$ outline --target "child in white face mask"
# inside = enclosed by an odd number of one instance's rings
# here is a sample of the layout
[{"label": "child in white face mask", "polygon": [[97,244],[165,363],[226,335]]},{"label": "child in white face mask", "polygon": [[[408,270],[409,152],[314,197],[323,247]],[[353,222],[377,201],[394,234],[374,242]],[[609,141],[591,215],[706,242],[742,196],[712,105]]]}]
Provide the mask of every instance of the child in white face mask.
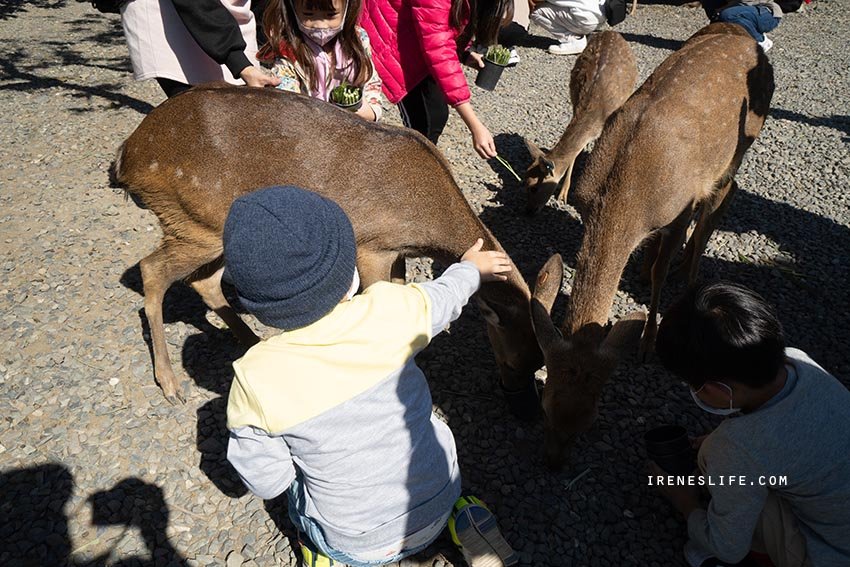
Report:
[{"label": "child in white face mask", "polygon": [[[702,506],[695,486],[657,485],[687,521],[689,540],[684,552],[691,567],[736,564],[750,553],[767,555],[776,567],[850,566],[850,446],[850,391],[802,351],[785,347],[783,332],[774,309],[753,291],[735,284],[721,282],[702,285],[689,291],[668,309],[659,328],[655,350],[666,367],[689,384],[694,401],[702,410],[721,415],[738,414],[724,421],[699,443],[698,463],[712,497],[706,508]],[[666,476],[654,465],[653,476]]]},{"label": "child in white face mask", "polygon": [[381,118],[381,82],[373,64],[368,34],[356,24],[361,12],[361,0],[269,0],[265,9],[264,28],[269,41],[260,50],[258,58],[265,61],[273,61],[272,73],[282,81],[277,88],[303,94],[328,101],[332,90],[343,83],[363,88],[363,103],[357,114],[367,120],[376,121]]}]

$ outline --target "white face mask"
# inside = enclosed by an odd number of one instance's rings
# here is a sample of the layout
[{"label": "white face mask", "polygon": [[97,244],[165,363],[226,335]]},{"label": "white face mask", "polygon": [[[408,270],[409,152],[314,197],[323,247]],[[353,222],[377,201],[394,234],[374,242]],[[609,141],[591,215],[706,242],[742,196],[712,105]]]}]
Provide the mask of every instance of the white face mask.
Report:
[{"label": "white face mask", "polygon": [[296,14],[296,18],[298,26],[303,35],[320,46],[324,47],[329,42],[333,40],[343,29],[347,12],[347,1],[342,17],[342,23],[338,26],[326,28],[317,28],[309,27],[303,24]]},{"label": "white face mask", "polygon": [[733,391],[728,385],[721,382],[714,382],[717,384],[727,389],[730,395],[729,408],[717,408],[709,405],[699,398],[697,394],[706,385],[703,385],[700,389],[696,390],[689,388],[691,396],[698,407],[709,413],[725,416],[741,411],[740,408],[734,408],[732,399]]},{"label": "white face mask", "polygon": [[360,280],[359,273],[356,267],[355,268],[351,287],[345,296],[344,301],[348,301],[352,299],[357,292],[360,286]]}]

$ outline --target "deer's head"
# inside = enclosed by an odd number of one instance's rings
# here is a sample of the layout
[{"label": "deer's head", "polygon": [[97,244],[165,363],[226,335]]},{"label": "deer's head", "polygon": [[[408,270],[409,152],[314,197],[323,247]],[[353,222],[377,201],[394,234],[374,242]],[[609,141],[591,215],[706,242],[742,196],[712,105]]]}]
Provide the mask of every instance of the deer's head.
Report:
[{"label": "deer's head", "polygon": [[531,214],[538,212],[555,192],[560,184],[561,176],[556,170],[556,164],[538,147],[532,141],[524,140],[532,158],[532,162],[526,171],[525,178],[525,185],[527,200],[526,211]]},{"label": "deer's head", "polygon": [[505,282],[492,282],[483,287],[476,297],[480,310],[486,320],[488,335],[500,373],[501,383],[512,413],[521,419],[530,420],[538,416],[540,407],[534,383],[534,374],[543,364],[543,358],[534,333],[528,311],[528,295],[521,296],[519,290],[510,286]]},{"label": "deer's head", "polygon": [[544,429],[544,452],[547,465],[557,471],[562,468],[577,437],[591,427],[596,417],[598,401],[603,387],[614,371],[621,353],[635,346],[645,324],[645,313],[635,311],[617,322],[608,332],[597,323],[589,323],[569,336],[562,336],[551,319],[550,312],[561,286],[563,267],[560,255],[556,254],[549,259],[539,273],[531,303],[531,316],[535,333],[543,354],[548,376],[543,393]]}]

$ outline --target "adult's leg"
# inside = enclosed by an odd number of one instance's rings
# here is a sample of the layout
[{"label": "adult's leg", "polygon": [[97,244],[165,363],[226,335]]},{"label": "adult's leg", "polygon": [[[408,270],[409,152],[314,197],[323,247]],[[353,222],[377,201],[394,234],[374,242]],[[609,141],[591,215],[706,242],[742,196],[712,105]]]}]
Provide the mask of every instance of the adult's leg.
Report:
[{"label": "adult's leg", "polygon": [[561,42],[569,40],[571,36],[583,36],[593,32],[606,20],[599,9],[593,10],[575,7],[568,8],[546,4],[534,10],[531,14],[531,19],[536,23],[548,31]]},{"label": "adult's leg", "polygon": [[448,106],[440,88],[432,77],[428,76],[409,92],[398,104],[401,116],[405,126],[414,129],[426,136],[432,143],[436,144],[448,120],[449,112]]},{"label": "adult's leg", "polygon": [[752,547],[754,551],[767,554],[776,567],[807,567],[811,564],[807,561],[806,541],[799,528],[798,522],[786,500],[770,491],[754,533]]},{"label": "adult's leg", "polygon": [[546,4],[537,8],[530,14],[530,19],[535,23],[550,33],[554,38],[560,42],[565,42],[570,39],[572,35],[584,35],[582,34],[575,34],[570,30],[566,28],[563,22],[562,14],[565,9],[560,7]]},{"label": "adult's leg", "polygon": [[758,42],[764,41],[764,34],[758,29],[759,13],[755,6],[743,5],[738,5],[722,10],[720,13],[718,21],[732,23],[740,25]]},{"label": "adult's leg", "polygon": [[159,85],[168,98],[175,96],[191,88],[191,85],[165,78],[156,77],[156,79]]},{"label": "adult's leg", "polygon": [[780,18],[775,18],[772,11],[768,6],[762,5],[755,6],[757,13],[757,29],[763,34],[774,30],[780,22]]}]

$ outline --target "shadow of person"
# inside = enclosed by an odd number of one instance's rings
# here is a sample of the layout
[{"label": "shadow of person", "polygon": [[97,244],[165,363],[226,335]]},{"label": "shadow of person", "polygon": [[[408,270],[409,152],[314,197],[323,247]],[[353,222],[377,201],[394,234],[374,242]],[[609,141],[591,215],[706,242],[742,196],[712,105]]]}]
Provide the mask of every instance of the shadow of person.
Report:
[{"label": "shadow of person", "polygon": [[226,408],[227,400],[226,396],[212,399],[197,410],[197,448],[200,454],[199,468],[216,487],[225,495],[232,498],[237,498],[242,496],[248,491],[236,472],[227,460],[228,429],[226,423]]},{"label": "shadow of person", "polygon": [[147,566],[163,565],[188,566],[186,561],[173,546],[166,535],[169,514],[161,487],[136,478],[126,478],[108,490],[96,492],[89,497],[92,508],[92,523],[96,526],[122,525],[139,529],[143,540],[151,556],[147,558],[136,556],[124,558],[108,564],[112,567]]},{"label": "shadow of person", "polygon": [[73,476],[65,466],[60,464],[43,465],[0,472],[0,561],[0,565],[15,565],[29,567],[69,564],[72,544],[68,531],[68,523],[65,508],[74,488]]}]

